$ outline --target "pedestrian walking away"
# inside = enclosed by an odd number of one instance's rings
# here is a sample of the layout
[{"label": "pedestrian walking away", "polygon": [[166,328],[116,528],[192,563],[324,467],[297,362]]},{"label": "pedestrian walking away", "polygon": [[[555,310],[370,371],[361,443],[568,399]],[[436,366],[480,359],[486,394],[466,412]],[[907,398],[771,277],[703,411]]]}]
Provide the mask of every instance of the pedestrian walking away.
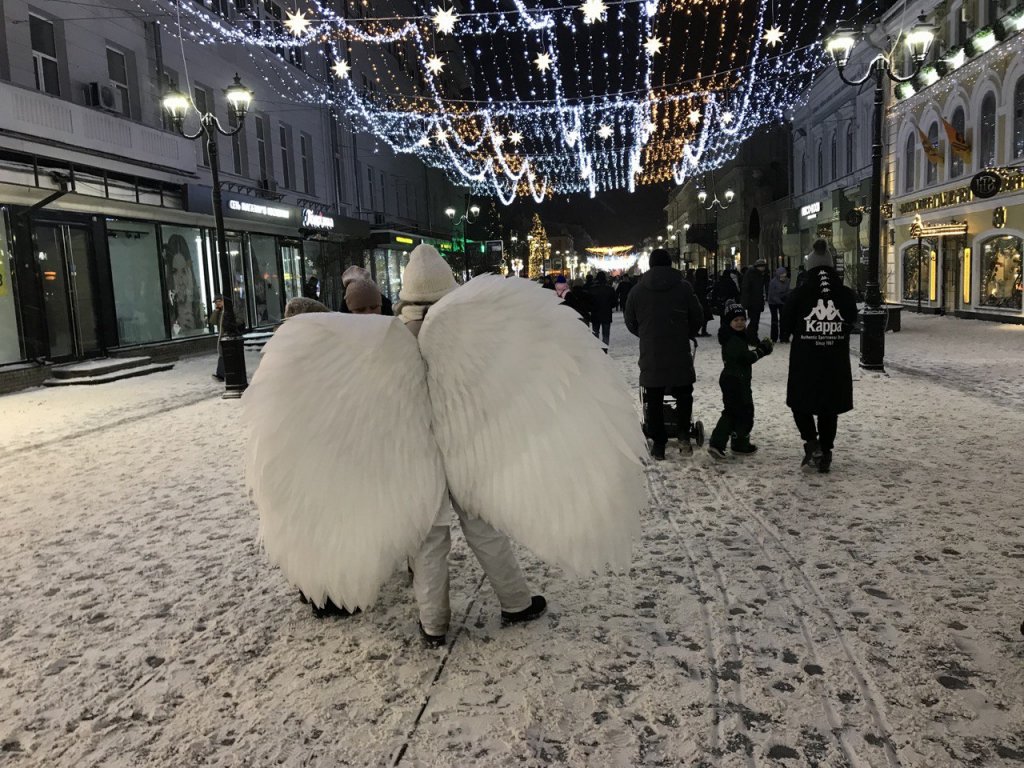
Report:
[{"label": "pedestrian walking away", "polygon": [[757,343],[758,339],[760,318],[765,306],[765,300],[767,285],[767,262],[763,259],[758,259],[751,268],[747,269],[742,278],[740,301],[747,313],[747,334],[748,342],[752,345]]},{"label": "pedestrian walking away", "polygon": [[[664,459],[666,446],[670,437],[677,437],[683,453],[691,453],[693,387],[696,377],[691,354],[691,339],[695,338],[703,322],[703,310],[690,284],[684,281],[681,272],[671,267],[671,255],[663,249],[657,249],[650,255],[650,269],[630,292],[623,319],[630,333],[639,337],[640,353],[638,363],[640,370],[640,384],[644,391],[646,420],[645,431],[652,443],[651,454],[656,460]],[[675,399],[678,413],[676,434],[669,436],[664,421],[664,399],[668,395]]]},{"label": "pedestrian walking away", "polygon": [[844,285],[836,271],[825,240],[817,240],[807,260],[807,280],[791,292],[781,316],[780,333],[792,339],[787,386],[787,401],[804,443],[802,466],[816,468],[823,473],[830,472],[839,415],[853,409],[853,388],[849,349],[850,335],[857,318],[856,297],[852,290]]},{"label": "pedestrian walking away", "polygon": [[604,272],[598,272],[594,283],[589,289],[592,331],[595,337],[600,336],[602,342],[607,348],[610,338],[610,330],[617,299],[615,291],[608,283],[608,275]]},{"label": "pedestrian walking away", "polygon": [[696,268],[694,275],[694,289],[697,297],[702,305],[703,311],[703,323],[698,334],[699,337],[710,337],[711,334],[707,331],[707,324],[713,319],[712,304],[710,293],[711,287],[708,271],[705,267]]},{"label": "pedestrian walking away", "polygon": [[755,413],[752,392],[752,364],[772,352],[772,342],[767,339],[760,340],[752,351],[747,342],[746,312],[741,305],[733,304],[725,308],[718,334],[724,366],[719,381],[723,399],[723,411],[710,438],[708,452],[715,459],[723,460],[729,458],[725,451],[727,442],[731,443],[732,454],[747,455],[755,453],[758,447],[750,442]]},{"label": "pedestrian walking away", "polygon": [[788,343],[788,336],[781,335],[779,322],[783,308],[791,290],[787,271],[785,267],[778,267],[768,287],[768,304],[771,316],[770,338],[773,343],[777,342]]},{"label": "pedestrian walking away", "polygon": [[218,351],[216,368],[212,378],[222,382],[225,380],[223,354],[221,347],[220,340],[223,334],[223,296],[219,294],[214,297],[214,308],[209,314],[207,318],[207,325],[210,331],[218,334],[218,342],[217,347]]}]

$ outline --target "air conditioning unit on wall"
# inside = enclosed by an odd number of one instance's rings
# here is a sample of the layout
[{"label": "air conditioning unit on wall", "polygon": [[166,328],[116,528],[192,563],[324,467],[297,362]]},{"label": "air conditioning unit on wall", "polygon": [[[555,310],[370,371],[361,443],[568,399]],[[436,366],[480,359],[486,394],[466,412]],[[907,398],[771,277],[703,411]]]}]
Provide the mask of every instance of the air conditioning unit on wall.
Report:
[{"label": "air conditioning unit on wall", "polygon": [[114,88],[109,85],[96,82],[93,82],[88,85],[89,90],[89,105],[113,112],[121,112],[120,95]]}]

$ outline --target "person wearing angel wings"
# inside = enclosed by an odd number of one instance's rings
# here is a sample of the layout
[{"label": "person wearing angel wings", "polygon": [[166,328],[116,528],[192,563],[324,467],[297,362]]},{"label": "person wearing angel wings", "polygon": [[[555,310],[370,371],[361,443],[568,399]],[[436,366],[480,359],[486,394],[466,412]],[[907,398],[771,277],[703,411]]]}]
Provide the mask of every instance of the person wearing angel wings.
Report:
[{"label": "person wearing angel wings", "polygon": [[[450,621],[448,563],[452,509],[497,596],[503,624],[531,620],[543,614],[547,601],[530,591],[508,539],[515,539],[542,559],[575,575],[627,570],[647,494],[643,465],[646,443],[628,386],[576,313],[533,282],[483,275],[459,287],[446,261],[426,243],[413,250],[403,278],[397,317],[332,313],[301,315],[284,324],[269,342],[242,402],[246,439],[246,478],[260,517],[259,536],[271,562],[317,606],[330,601],[351,611],[370,606],[394,569],[411,557],[421,633],[428,646],[443,645]],[[542,482],[548,470],[578,456],[567,492],[553,499]]]}]

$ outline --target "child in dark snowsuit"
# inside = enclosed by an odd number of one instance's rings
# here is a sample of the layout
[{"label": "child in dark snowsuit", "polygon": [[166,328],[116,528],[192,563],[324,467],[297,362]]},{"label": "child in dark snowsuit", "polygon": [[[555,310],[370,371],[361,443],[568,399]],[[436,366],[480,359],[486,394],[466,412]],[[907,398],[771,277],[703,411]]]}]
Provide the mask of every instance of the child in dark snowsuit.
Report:
[{"label": "child in dark snowsuit", "polygon": [[726,459],[725,447],[731,436],[731,447],[734,454],[746,455],[756,452],[756,446],[749,442],[754,420],[754,407],[751,387],[753,363],[772,352],[773,345],[769,339],[762,339],[752,351],[749,347],[746,338],[746,311],[740,304],[730,304],[723,310],[721,327],[718,334],[721,345],[724,368],[720,376],[724,407],[720,418],[709,440],[709,454],[716,459]]}]

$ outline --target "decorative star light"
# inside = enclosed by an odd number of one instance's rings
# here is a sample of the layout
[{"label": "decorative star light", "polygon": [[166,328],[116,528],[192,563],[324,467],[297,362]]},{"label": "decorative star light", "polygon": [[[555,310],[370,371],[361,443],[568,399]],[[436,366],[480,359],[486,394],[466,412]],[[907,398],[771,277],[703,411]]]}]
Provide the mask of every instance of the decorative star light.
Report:
[{"label": "decorative star light", "polygon": [[435,134],[435,137],[439,143],[447,140],[447,132],[443,129],[439,128]]},{"label": "decorative star light", "polygon": [[735,118],[734,114],[728,111],[721,114],[721,121],[724,125],[728,125],[732,123]]},{"label": "decorative star light", "polygon": [[292,35],[296,37],[301,37],[306,31],[311,20],[306,19],[304,11],[293,12],[289,11],[287,14],[287,18],[284,24]]},{"label": "decorative star light", "polygon": [[494,134],[494,142],[497,146],[501,146],[505,141],[505,137],[499,133]]},{"label": "decorative star light", "polygon": [[457,18],[453,8],[442,9],[440,8],[435,8],[435,14],[433,17],[433,22],[439,32],[445,34],[451,34],[454,30]]},{"label": "decorative star light", "polygon": [[585,23],[590,24],[604,19],[607,12],[607,8],[603,0],[587,0],[580,8],[584,15],[584,19]]},{"label": "decorative star light", "polygon": [[774,26],[765,32],[762,39],[768,46],[773,47],[781,43],[785,34],[783,32],[778,26]]},{"label": "decorative star light", "polygon": [[570,145],[574,145],[578,141],[579,137],[579,132],[574,130],[566,134],[566,140]]},{"label": "decorative star light", "polygon": [[418,140],[417,145],[425,148],[430,146],[430,140],[429,136],[425,135]]},{"label": "decorative star light", "polygon": [[545,73],[551,66],[551,56],[549,52],[544,52],[539,54],[534,60],[534,63],[538,70]]},{"label": "decorative star light", "polygon": [[663,44],[659,38],[655,37],[649,37],[645,43],[644,46],[647,51],[648,55],[653,56],[659,52],[663,46]]},{"label": "decorative star light", "polygon": [[342,79],[348,79],[352,67],[344,60],[340,60],[334,63],[332,68],[336,76]]},{"label": "decorative star light", "polygon": [[608,139],[613,135],[613,130],[610,126],[606,124],[602,124],[598,131],[598,135],[603,139]]},{"label": "decorative star light", "polygon": [[657,132],[658,124],[652,120],[647,122],[647,130],[651,133]]},{"label": "decorative star light", "polygon": [[691,124],[695,126],[700,123],[701,117],[701,113],[695,109],[690,111],[688,115],[688,119]]},{"label": "decorative star light", "polygon": [[437,55],[433,55],[428,58],[426,67],[432,74],[437,75],[443,72],[445,64]]},{"label": "decorative star light", "polygon": [[508,137],[510,142],[514,145],[519,145],[523,139],[523,135],[518,131],[514,131]]}]

